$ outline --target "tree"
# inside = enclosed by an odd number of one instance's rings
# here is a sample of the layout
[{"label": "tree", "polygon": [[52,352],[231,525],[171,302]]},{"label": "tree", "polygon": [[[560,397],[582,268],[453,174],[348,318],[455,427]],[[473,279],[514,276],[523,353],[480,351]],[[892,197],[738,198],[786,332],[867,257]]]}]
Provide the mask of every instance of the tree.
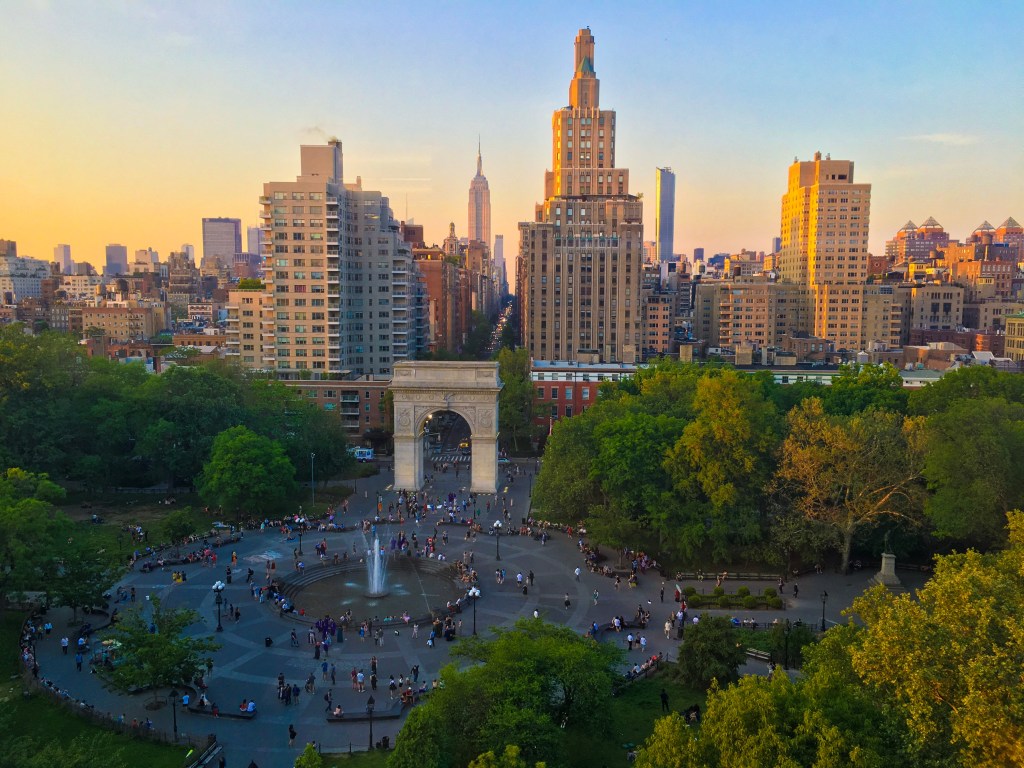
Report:
[{"label": "tree", "polygon": [[591,468],[597,449],[594,432],[601,418],[596,406],[570,419],[559,420],[553,427],[545,445],[544,460],[533,487],[533,504],[547,519],[575,524],[586,517],[592,505],[600,504],[602,500],[599,479],[592,474]]},{"label": "tree", "polygon": [[149,377],[141,387],[142,413],[145,422],[137,447],[138,453],[153,467],[162,469],[162,479],[171,485],[178,480],[192,484],[210,455],[214,437],[224,430],[242,421],[241,383],[211,365],[188,367],[177,366],[159,376]]},{"label": "tree", "polygon": [[683,551],[689,555],[708,538],[713,543],[715,556],[724,557],[739,543],[749,544],[760,539],[763,489],[771,474],[780,440],[779,418],[772,403],[764,398],[759,381],[733,370],[724,370],[701,378],[697,383],[694,399],[695,418],[681,430],[681,435],[668,452],[664,464],[680,502],[658,505],[664,513],[674,509],[689,516],[684,525],[666,526],[689,534],[682,539]]},{"label": "tree", "polygon": [[122,663],[116,664],[109,675],[110,683],[121,692],[152,689],[155,697],[157,688],[188,684],[204,667],[206,655],[219,649],[220,645],[211,636],[201,637],[185,634],[185,630],[199,620],[199,615],[191,609],[165,609],[158,597],[154,596],[147,603],[152,606],[151,615],[147,617],[148,609],[142,605],[125,613],[122,619],[112,627],[112,638],[119,643],[118,655]]},{"label": "tree", "polygon": [[282,507],[294,487],[295,469],[278,443],[254,433],[246,427],[240,426],[224,430],[214,441],[210,458],[200,478],[200,494],[211,503],[221,506],[229,513],[245,512],[259,516]]},{"label": "tree", "polygon": [[520,450],[522,440],[528,440],[536,434],[537,427],[534,421],[541,413],[540,407],[535,400],[535,393],[530,374],[530,362],[527,350],[523,348],[516,350],[503,348],[498,352],[499,374],[503,387],[499,395],[499,420],[502,438],[506,445],[514,450]]},{"label": "tree", "polygon": [[1000,371],[984,365],[972,365],[947,372],[937,381],[911,393],[908,407],[911,414],[928,416],[948,409],[955,403],[965,399],[989,397],[1001,397],[1012,403],[1024,403],[1024,378],[1016,374]]},{"label": "tree", "polygon": [[655,721],[653,733],[648,738],[642,748],[638,750],[635,762],[636,768],[695,768],[698,744],[693,737],[686,721],[676,712]]},{"label": "tree", "polygon": [[294,768],[322,768],[324,764],[322,756],[318,752],[313,743],[307,743],[303,751],[296,759],[294,763]]},{"label": "tree", "polygon": [[838,375],[832,379],[831,386],[823,388],[820,397],[824,400],[825,409],[828,413],[842,415],[852,415],[872,408],[899,413],[906,413],[908,397],[903,380],[898,370],[889,363],[877,364],[866,364],[855,363],[840,366]]},{"label": "tree", "polygon": [[[469,768],[530,768],[529,764],[522,757],[520,748],[516,745],[510,744],[505,747],[504,752],[497,755],[492,751],[484,753],[475,759],[469,764]],[[545,768],[545,762],[536,762],[534,768]]]},{"label": "tree", "polygon": [[923,421],[919,418],[907,418],[891,412],[871,410],[850,416],[830,416],[825,413],[820,399],[810,398],[800,403],[788,416],[790,432],[783,444],[782,461],[776,477],[796,508],[810,525],[821,526],[832,533],[834,545],[841,553],[843,571],[848,568],[854,535],[883,519],[892,518],[915,522],[920,510],[920,482],[923,459]]},{"label": "tree", "polygon": [[163,521],[163,531],[167,539],[176,546],[176,551],[180,551],[180,544],[197,530],[191,507],[185,507],[173,511],[166,515]]},{"label": "tree", "polygon": [[73,621],[77,622],[77,612],[78,608],[103,605],[105,601],[103,595],[113,582],[114,577],[107,565],[93,553],[85,552],[80,546],[75,545],[61,549],[62,558],[58,565],[56,577],[47,581],[47,588],[57,605],[64,605],[73,609]]},{"label": "tree", "polygon": [[414,711],[396,741],[396,747],[389,761],[389,768],[465,766],[486,752],[504,756],[507,745],[517,745],[524,763],[547,761],[562,764],[563,728],[590,729],[603,726],[605,707],[621,656],[619,649],[581,637],[568,627],[546,623],[538,619],[521,619],[511,629],[496,631],[494,638],[468,637],[461,640],[452,653],[474,663],[461,670],[449,665],[442,672],[443,688],[433,691],[428,701]]},{"label": "tree", "polygon": [[1024,514],[1016,510],[1009,515],[1009,548],[987,556],[974,551],[937,558],[934,575],[915,598],[905,594],[895,596],[878,587],[854,601],[853,611],[866,624],[859,641],[851,650],[853,666],[873,694],[889,702],[907,725],[916,748],[938,764],[988,767],[1024,765],[1024,689],[1021,685],[1020,659],[1024,657]]},{"label": "tree", "polygon": [[695,687],[706,688],[715,680],[723,684],[737,679],[739,666],[746,660],[745,649],[737,641],[735,632],[729,619],[721,616],[712,616],[705,613],[700,616],[699,622],[686,628],[675,672],[685,684]]},{"label": "tree", "polygon": [[637,755],[637,765],[643,768],[747,768],[751,766],[769,766],[829,768],[882,768],[887,765],[918,766],[907,748],[906,732],[887,709],[861,682],[851,666],[849,650],[858,630],[853,627],[836,627],[828,631],[824,642],[807,648],[809,658],[802,677],[792,680],[780,669],[770,678],[750,675],[727,687],[712,685],[699,729],[691,728],[676,714],[656,721],[654,732]]},{"label": "tree", "polygon": [[71,524],[66,515],[54,508],[51,502],[63,498],[64,490],[51,482],[45,474],[33,474],[17,468],[11,468],[0,474],[0,598],[5,602],[12,593],[45,589],[54,576],[60,552],[65,549]]},{"label": "tree", "polygon": [[927,500],[925,509],[939,535],[987,547],[1004,544],[1006,538],[1005,519],[1010,510],[1024,506],[1024,464],[1020,460],[1024,453],[1024,405],[1008,402],[1000,397],[964,398],[928,418],[924,474],[932,493]]}]

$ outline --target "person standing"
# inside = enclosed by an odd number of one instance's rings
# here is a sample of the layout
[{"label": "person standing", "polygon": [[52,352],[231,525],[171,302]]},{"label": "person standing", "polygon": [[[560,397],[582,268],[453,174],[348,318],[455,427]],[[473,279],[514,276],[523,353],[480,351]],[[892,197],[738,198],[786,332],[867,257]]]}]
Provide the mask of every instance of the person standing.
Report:
[{"label": "person standing", "polygon": [[670,712],[669,706],[668,695],[665,689],[663,687],[660,694],[662,712]]},{"label": "person standing", "polygon": [[571,604],[569,594],[568,592],[565,593],[564,602],[565,610],[569,610]]},{"label": "person standing", "polygon": [[597,589],[596,588],[593,592],[593,604],[596,606],[598,603],[599,597],[599,593]]}]

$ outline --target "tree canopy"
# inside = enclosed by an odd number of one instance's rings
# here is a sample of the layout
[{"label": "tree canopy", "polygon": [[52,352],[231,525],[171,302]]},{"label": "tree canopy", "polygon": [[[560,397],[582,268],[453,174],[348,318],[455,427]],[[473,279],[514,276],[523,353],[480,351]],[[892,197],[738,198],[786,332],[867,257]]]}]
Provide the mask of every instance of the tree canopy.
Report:
[{"label": "tree canopy", "polygon": [[[412,711],[389,760],[389,768],[412,766],[465,767],[476,759],[485,760],[484,765],[506,765],[498,760],[516,760],[505,751],[510,744],[518,747],[523,761],[529,764],[542,761],[564,765],[562,728],[600,728],[605,709],[601,704],[610,696],[616,665],[621,656],[619,649],[581,637],[570,628],[533,619],[521,619],[509,630],[495,630],[494,638],[467,637],[459,642],[452,654],[474,663],[460,670],[451,665],[442,670],[443,688],[434,691],[426,703]],[[489,758],[479,757],[489,752],[494,754]]]},{"label": "tree canopy", "polygon": [[279,444],[241,425],[226,430],[217,436],[213,444],[211,454],[200,479],[200,492],[203,497],[231,514],[244,512],[258,516],[281,508],[294,487],[294,467]]}]

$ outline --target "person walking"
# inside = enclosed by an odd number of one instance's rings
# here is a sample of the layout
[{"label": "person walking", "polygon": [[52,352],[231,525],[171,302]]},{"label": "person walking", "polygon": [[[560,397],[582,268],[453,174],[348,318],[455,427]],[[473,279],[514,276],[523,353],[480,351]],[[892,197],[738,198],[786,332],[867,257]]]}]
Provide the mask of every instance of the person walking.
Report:
[{"label": "person walking", "polygon": [[288,742],[288,746],[294,746],[294,742],[297,736],[297,733],[293,724],[290,724],[288,728],[288,735],[289,739]]},{"label": "person walking", "polygon": [[325,708],[325,712],[330,712],[332,705],[333,698],[333,694],[332,689],[328,689],[328,691],[324,695],[324,699],[326,704]]},{"label": "person walking", "polygon": [[565,610],[569,610],[571,603],[568,591],[566,594],[565,592],[564,602]]},{"label": "person walking", "polygon": [[668,712],[670,711],[667,691],[663,687],[660,694],[662,712]]},{"label": "person walking", "polygon": [[577,566],[574,572],[575,576],[575,580],[578,582],[580,581],[581,573],[581,568]]},{"label": "person walking", "polygon": [[593,598],[593,604],[596,606],[598,603],[599,597],[599,593],[597,589],[595,589],[592,596]]}]

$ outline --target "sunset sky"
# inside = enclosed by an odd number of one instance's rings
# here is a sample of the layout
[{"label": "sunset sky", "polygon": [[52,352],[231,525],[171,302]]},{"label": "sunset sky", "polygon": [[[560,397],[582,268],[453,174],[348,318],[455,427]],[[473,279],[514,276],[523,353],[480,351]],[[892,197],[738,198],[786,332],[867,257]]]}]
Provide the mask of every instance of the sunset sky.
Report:
[{"label": "sunset sky", "polygon": [[505,234],[507,260],[514,264],[518,221],[531,218],[551,161],[550,113],[567,103],[575,31],[589,25],[594,33],[602,106],[618,111],[617,165],[631,169],[633,191],[645,193],[645,238],[653,239],[654,168],[669,165],[677,172],[676,251],[766,250],[777,233],[788,164],[820,150],[856,162],[856,180],[873,184],[870,244],[876,254],[904,222],[934,216],[958,239],[986,219],[996,225],[1011,215],[1024,222],[1024,61],[1019,34],[1024,18],[1022,2],[605,2],[176,2],[3,0],[0,64],[0,237],[18,241],[20,253],[50,260],[56,243],[71,243],[73,259],[101,264],[106,242],[158,249],[162,257],[188,242],[201,254],[201,217],[231,216],[255,226],[263,181],[292,179],[299,171],[298,146],[338,135],[345,149],[345,177],[390,196],[396,216],[425,224],[428,241],[441,242],[451,220],[466,235],[467,197],[479,133],[492,201],[494,233]]}]

